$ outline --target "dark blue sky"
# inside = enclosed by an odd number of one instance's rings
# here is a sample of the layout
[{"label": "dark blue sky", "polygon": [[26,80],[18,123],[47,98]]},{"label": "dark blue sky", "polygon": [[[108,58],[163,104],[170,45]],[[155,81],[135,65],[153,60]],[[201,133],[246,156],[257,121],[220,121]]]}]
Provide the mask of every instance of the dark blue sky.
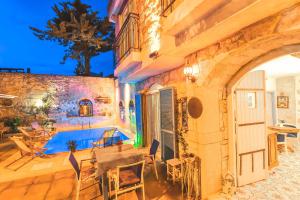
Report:
[{"label": "dark blue sky", "polygon": [[[29,27],[30,26],[36,27],[41,29],[45,28],[48,19],[49,19],[55,15],[51,8],[55,4],[53,3],[64,1],[62,0],[0,0],[0,67],[8,67],[25,68],[30,67],[32,73],[43,74],[51,74],[74,75],[74,70],[77,63],[69,59],[65,64],[60,64],[61,61],[64,54],[64,47],[59,46],[57,43],[48,41],[42,41],[35,37]],[[108,52],[93,58],[91,62],[92,66],[92,71],[98,73],[103,71],[105,76],[106,75],[113,73],[113,56],[112,52]],[[92,9],[98,11],[100,16],[104,16],[107,15],[107,5],[109,0],[83,0],[81,1],[92,6]]]}]

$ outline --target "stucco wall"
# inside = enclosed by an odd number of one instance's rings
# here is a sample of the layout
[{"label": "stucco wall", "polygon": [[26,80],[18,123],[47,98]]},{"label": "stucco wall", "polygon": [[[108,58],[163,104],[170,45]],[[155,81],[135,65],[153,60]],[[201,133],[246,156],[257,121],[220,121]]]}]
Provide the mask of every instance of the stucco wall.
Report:
[{"label": "stucco wall", "polygon": [[[18,96],[13,101],[14,106],[10,108],[0,108],[0,119],[7,117],[20,117],[23,122],[30,122],[36,120],[36,116],[30,111],[30,107],[36,106],[36,102],[40,101],[44,97],[49,93],[53,94],[54,102],[49,114],[49,118],[54,118],[57,122],[57,127],[61,129],[69,129],[85,127],[86,128],[90,126],[93,127],[111,124],[115,124],[115,105],[114,80],[107,78],[71,76],[34,75],[32,74],[5,73],[0,73],[0,93],[8,94]],[[78,104],[81,99],[88,99],[92,101],[93,105],[93,117],[79,117],[79,106]],[[108,103],[104,103],[95,99],[98,97],[107,97],[111,101]]]},{"label": "stucco wall", "polygon": [[283,120],[291,124],[296,124],[296,94],[295,85],[296,87],[295,77],[291,76],[287,77],[281,77],[276,79],[276,92],[277,96],[288,96],[289,98],[289,104],[288,108],[277,108],[278,118],[278,120]]}]

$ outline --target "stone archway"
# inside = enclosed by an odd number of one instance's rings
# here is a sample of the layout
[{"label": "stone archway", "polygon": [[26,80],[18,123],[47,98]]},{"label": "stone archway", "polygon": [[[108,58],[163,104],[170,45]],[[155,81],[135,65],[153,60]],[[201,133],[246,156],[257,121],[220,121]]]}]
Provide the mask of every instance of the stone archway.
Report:
[{"label": "stone archway", "polygon": [[[236,172],[235,159],[235,148],[233,130],[232,124],[233,120],[230,111],[232,106],[231,97],[231,88],[242,76],[258,65],[267,61],[283,55],[300,51],[300,3],[294,6],[258,22],[245,28],[233,35],[218,42],[187,57],[190,63],[197,62],[201,67],[201,73],[197,81],[197,94],[203,101],[204,112],[199,124],[204,134],[199,134],[199,140],[204,145],[199,147],[199,155],[204,158],[203,170],[211,172],[214,169],[214,177],[218,177],[228,170],[232,172]],[[214,149],[208,145],[212,143],[218,144],[222,147],[217,151],[217,146],[216,144]],[[218,163],[221,162],[221,167],[209,168],[214,163]],[[211,182],[211,186],[221,185],[220,181]],[[211,156],[206,159],[207,155],[212,155],[216,158],[213,160]],[[209,186],[203,190],[210,192]],[[210,177],[203,176],[204,181]]]}]

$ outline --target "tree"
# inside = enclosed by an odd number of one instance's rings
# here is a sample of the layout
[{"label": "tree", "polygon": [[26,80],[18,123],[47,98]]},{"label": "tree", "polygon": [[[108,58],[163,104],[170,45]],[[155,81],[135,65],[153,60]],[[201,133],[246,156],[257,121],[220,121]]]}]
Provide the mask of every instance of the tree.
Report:
[{"label": "tree", "polygon": [[98,12],[92,11],[90,6],[81,2],[80,0],[75,0],[72,2],[68,1],[55,4],[52,8],[56,15],[53,19],[48,20],[45,31],[34,27],[30,27],[36,37],[42,40],[47,40],[56,42],[66,48],[62,64],[69,58],[77,60],[78,64],[74,72],[78,75],[83,75],[90,76],[91,67],[90,62],[92,57],[99,55],[102,52],[110,51],[112,48],[114,33],[113,25],[109,21],[107,17],[103,18],[98,17]]}]

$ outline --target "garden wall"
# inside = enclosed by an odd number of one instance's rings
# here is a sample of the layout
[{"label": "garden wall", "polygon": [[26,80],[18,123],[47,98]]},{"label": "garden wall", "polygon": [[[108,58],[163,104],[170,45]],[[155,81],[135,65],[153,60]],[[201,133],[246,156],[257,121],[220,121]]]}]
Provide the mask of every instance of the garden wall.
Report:
[{"label": "garden wall", "polygon": [[[0,73],[0,94],[7,94],[17,96],[10,102],[3,102],[7,100],[3,100],[0,109],[0,120],[3,121],[12,118],[19,117],[23,125],[29,124],[30,122],[38,120],[41,115],[48,114],[48,117],[56,120],[56,126],[60,129],[72,129],[112,125],[115,123],[115,95],[114,91],[115,85],[114,79],[108,78],[91,77],[71,76],[41,75],[10,73]],[[87,99],[91,104],[91,111],[88,116],[82,117],[80,113],[80,107],[79,102],[84,99]],[[12,106],[5,107],[3,104],[8,105],[12,102]]]}]

